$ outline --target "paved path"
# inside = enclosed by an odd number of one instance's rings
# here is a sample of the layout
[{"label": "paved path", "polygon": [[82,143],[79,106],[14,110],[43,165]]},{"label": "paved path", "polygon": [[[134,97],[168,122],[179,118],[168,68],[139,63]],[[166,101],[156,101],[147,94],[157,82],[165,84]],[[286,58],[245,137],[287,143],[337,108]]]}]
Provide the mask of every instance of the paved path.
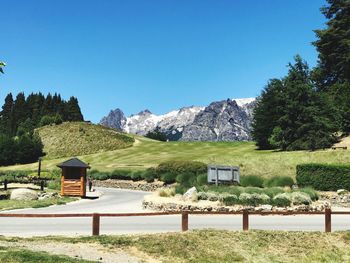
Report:
[{"label": "paved path", "polygon": [[[143,211],[141,205],[144,196],[150,193],[138,191],[123,190],[104,188],[97,189],[105,194],[99,199],[95,200],[83,200],[65,205],[61,206],[54,206],[46,208],[14,210],[13,213],[71,213],[114,212],[139,212]],[[0,218],[0,235],[19,236],[26,236],[67,235],[71,236],[78,235],[91,235],[91,218]],[[169,216],[135,217],[109,218],[101,218],[101,234],[116,234],[149,233],[179,231],[181,226],[181,219],[179,215],[171,215]],[[283,230],[303,230],[308,231],[313,230],[320,231],[324,231],[324,216],[249,216],[250,229]],[[211,216],[189,215],[189,228],[193,229],[214,228],[232,230],[242,230],[242,216],[238,215],[219,215]],[[346,215],[338,216],[332,215],[332,224],[333,230],[350,230],[350,216]]]}]

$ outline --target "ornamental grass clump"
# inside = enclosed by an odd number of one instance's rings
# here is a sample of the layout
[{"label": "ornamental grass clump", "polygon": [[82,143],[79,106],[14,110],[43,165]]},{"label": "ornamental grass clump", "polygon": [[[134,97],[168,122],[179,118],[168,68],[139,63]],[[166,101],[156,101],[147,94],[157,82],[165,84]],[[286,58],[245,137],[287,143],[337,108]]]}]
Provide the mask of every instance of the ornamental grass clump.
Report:
[{"label": "ornamental grass clump", "polygon": [[232,206],[238,204],[238,197],[235,195],[230,194],[226,195],[223,195],[222,197],[222,201],[224,205],[228,206]]},{"label": "ornamental grass clump", "polygon": [[160,197],[168,197],[175,196],[176,192],[175,194],[175,189],[173,188],[162,188],[164,189],[160,189],[158,194],[159,194]]},{"label": "ornamental grass clump", "polygon": [[198,195],[197,193],[198,200],[208,200],[208,194],[205,192],[198,192]]},{"label": "ornamental grass clump", "polygon": [[295,192],[291,193],[291,200],[294,205],[308,205],[312,203],[312,201],[309,195],[305,193],[301,192]]},{"label": "ornamental grass clump", "polygon": [[272,204],[275,206],[282,207],[286,207],[291,205],[291,199],[290,194],[286,193],[280,193],[282,194],[277,194],[272,200]]}]

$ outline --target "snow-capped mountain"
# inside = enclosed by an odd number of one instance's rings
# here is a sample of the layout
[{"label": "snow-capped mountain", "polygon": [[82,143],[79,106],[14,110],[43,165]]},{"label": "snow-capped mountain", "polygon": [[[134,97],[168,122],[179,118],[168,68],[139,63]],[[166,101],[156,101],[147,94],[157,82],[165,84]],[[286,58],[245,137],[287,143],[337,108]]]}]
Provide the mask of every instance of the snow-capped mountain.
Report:
[{"label": "snow-capped mountain", "polygon": [[145,135],[150,131],[152,131],[159,127],[160,131],[166,134],[167,138],[174,141],[178,140],[193,141],[232,141],[251,140],[250,134],[252,114],[255,104],[255,98],[248,98],[244,99],[230,99],[211,103],[208,107],[191,106],[172,111],[163,115],[156,115],[147,110],[142,111],[136,114],[126,118],[123,112],[119,109],[110,111],[109,115],[103,118],[100,122],[101,125],[119,129],[132,134]]}]

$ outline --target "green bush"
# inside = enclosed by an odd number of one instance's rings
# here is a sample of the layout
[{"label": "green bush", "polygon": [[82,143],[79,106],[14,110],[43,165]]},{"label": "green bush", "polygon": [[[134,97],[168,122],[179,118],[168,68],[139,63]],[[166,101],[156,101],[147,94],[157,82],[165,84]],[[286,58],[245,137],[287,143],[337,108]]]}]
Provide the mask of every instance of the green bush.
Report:
[{"label": "green bush", "polygon": [[149,168],[145,170],[143,174],[143,178],[149,183],[154,182],[154,181],[157,177],[156,169],[154,168]]},{"label": "green bush", "polygon": [[204,174],[199,174],[197,177],[197,185],[206,185],[207,183],[207,179],[208,181],[207,177],[207,173],[202,173]]},{"label": "green bush", "polygon": [[88,172],[88,177],[89,177],[94,180],[106,180],[111,178],[111,173],[107,172],[101,172],[97,170],[92,170]]},{"label": "green bush", "polygon": [[208,194],[205,192],[198,192],[197,196],[198,200],[208,200]]},{"label": "green bush", "polygon": [[117,170],[113,170],[110,174],[110,179],[129,180],[131,180],[132,172],[129,170],[119,169],[115,169]]},{"label": "green bush", "polygon": [[300,205],[305,204],[303,205],[308,205],[312,203],[312,201],[309,195],[305,193],[301,192],[294,192],[292,193],[291,194],[291,200],[294,205]]},{"label": "green bush", "polygon": [[183,173],[191,173],[197,175],[204,173],[207,171],[207,165],[201,162],[193,161],[169,161],[161,163],[160,163],[157,168],[158,175],[159,174],[169,173],[174,173],[178,174]]},{"label": "green bush", "polygon": [[219,200],[219,196],[215,193],[210,193],[212,192],[208,193],[207,194],[207,200],[212,201],[218,201]]},{"label": "green bush", "polygon": [[335,191],[339,189],[345,189],[350,190],[350,165],[318,164],[303,164],[297,166],[297,173],[296,178],[298,186],[303,187],[310,186],[317,190],[328,191]]},{"label": "green bush", "polygon": [[161,181],[162,181],[167,184],[171,184],[176,182],[176,180],[177,174],[170,172],[169,172],[162,174],[160,177]]},{"label": "green bush", "polygon": [[279,187],[269,187],[271,188],[267,188],[263,189],[263,193],[267,195],[271,198],[272,198],[278,194],[286,192],[281,188]]},{"label": "green bush", "polygon": [[56,180],[49,181],[47,185],[47,188],[54,190],[60,191],[61,189],[61,181],[60,179],[56,179]]},{"label": "green bush", "polygon": [[6,200],[10,199],[10,192],[8,191],[0,191],[0,200]]},{"label": "green bush", "polygon": [[235,195],[230,194],[228,195],[224,195],[222,199],[222,201],[224,204],[224,205],[228,206],[232,206],[238,203],[238,197]]},{"label": "green bush", "polygon": [[266,180],[264,184],[265,187],[287,187],[285,186],[291,187],[294,185],[294,181],[291,177],[285,176],[275,176]]},{"label": "green bush", "polygon": [[305,193],[310,197],[312,201],[315,201],[319,199],[319,194],[318,196],[317,190],[316,192],[313,188],[309,187],[304,188],[298,189],[298,191]]},{"label": "green bush", "polygon": [[176,194],[180,194],[183,195],[188,189],[188,187],[185,187],[181,185],[177,185],[176,187],[175,185],[175,192]]},{"label": "green bush", "polygon": [[253,194],[246,193],[242,193],[239,197],[239,202],[243,205],[257,206],[261,204],[267,204],[270,202],[270,198],[268,195],[264,194],[252,193]]},{"label": "green bush", "polygon": [[244,187],[250,186],[257,187],[263,187],[264,181],[264,180],[261,176],[249,175],[247,176],[242,176],[240,179],[240,185]]},{"label": "green bush", "polygon": [[131,176],[130,176],[133,181],[138,181],[143,180],[143,171],[135,171],[131,173]]},{"label": "green bush", "polygon": [[246,193],[253,194],[259,194],[263,193],[264,189],[257,187],[246,187],[244,189],[243,187],[243,191]]},{"label": "green bush", "polygon": [[272,204],[275,206],[282,207],[286,207],[291,205],[291,198],[289,194],[287,193],[280,193],[282,194],[277,194],[272,200]]},{"label": "green bush", "polygon": [[184,186],[189,187],[193,186],[196,182],[196,175],[192,173],[187,172],[185,173],[181,173],[176,176],[176,182]]},{"label": "green bush", "polygon": [[165,197],[170,197],[175,195],[175,189],[173,188],[163,188],[161,189],[160,189],[158,194],[160,195],[158,196]]}]

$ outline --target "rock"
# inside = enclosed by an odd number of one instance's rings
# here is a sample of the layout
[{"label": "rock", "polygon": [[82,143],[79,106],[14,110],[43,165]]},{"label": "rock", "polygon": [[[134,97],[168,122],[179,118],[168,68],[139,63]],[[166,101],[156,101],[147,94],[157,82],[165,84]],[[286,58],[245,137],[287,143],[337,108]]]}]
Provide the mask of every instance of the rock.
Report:
[{"label": "rock", "polygon": [[183,194],[184,199],[191,200],[196,193],[197,195],[197,191],[196,187],[193,187],[189,189]]},{"label": "rock", "polygon": [[21,189],[16,189],[11,192],[10,200],[36,200],[38,199],[38,195],[36,191],[28,189],[20,188]]},{"label": "rock", "polygon": [[349,192],[345,189],[341,189],[337,190],[337,192],[338,195],[343,195],[348,193]]},{"label": "rock", "polygon": [[270,205],[262,205],[261,207],[262,211],[271,211],[272,210],[272,206]]}]

